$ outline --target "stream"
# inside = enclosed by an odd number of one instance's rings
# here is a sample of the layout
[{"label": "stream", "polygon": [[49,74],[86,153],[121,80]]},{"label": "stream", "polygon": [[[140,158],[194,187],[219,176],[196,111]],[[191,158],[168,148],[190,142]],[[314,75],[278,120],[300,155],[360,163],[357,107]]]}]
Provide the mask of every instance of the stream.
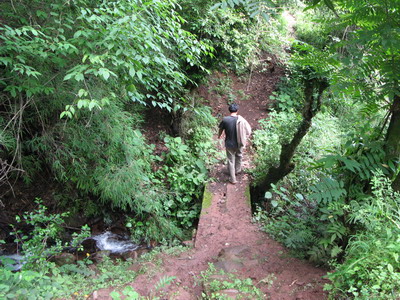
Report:
[{"label": "stream", "polygon": [[[115,234],[109,231],[107,231],[101,234],[91,236],[86,240],[94,240],[99,251],[109,251],[114,254],[122,254],[128,252],[137,250],[140,246],[134,243],[130,240],[128,236],[118,235],[120,234]],[[19,271],[25,263],[24,259],[24,255],[20,254],[0,254],[0,266],[1,268],[1,263],[13,271]]]},{"label": "stream", "polygon": [[109,231],[104,232],[104,233],[90,237],[89,239],[92,239],[96,241],[96,245],[101,251],[106,250],[110,251],[111,253],[120,254],[128,252],[137,250],[139,247],[139,245],[135,244],[130,240],[128,236],[124,236],[113,233]]}]

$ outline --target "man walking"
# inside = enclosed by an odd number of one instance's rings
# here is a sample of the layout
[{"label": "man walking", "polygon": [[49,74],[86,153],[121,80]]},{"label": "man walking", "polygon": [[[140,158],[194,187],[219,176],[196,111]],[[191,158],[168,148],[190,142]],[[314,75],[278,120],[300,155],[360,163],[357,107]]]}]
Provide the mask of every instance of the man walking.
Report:
[{"label": "man walking", "polygon": [[239,106],[236,104],[230,104],[228,110],[229,108],[230,116],[224,117],[219,126],[219,132],[218,137],[219,139],[224,131],[225,133],[225,144],[227,156],[228,163],[229,179],[230,183],[235,184],[237,183],[236,174],[240,173],[242,169],[242,153],[244,148],[246,144],[247,139],[251,133],[251,128],[248,122],[242,117],[238,115],[238,110]]}]

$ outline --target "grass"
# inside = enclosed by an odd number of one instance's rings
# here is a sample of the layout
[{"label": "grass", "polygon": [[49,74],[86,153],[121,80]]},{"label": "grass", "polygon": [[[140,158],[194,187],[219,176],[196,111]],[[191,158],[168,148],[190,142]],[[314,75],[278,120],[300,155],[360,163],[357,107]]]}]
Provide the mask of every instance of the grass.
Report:
[{"label": "grass", "polygon": [[203,198],[202,203],[202,213],[211,206],[212,202],[212,194],[209,190],[207,186],[206,186],[204,190]]}]

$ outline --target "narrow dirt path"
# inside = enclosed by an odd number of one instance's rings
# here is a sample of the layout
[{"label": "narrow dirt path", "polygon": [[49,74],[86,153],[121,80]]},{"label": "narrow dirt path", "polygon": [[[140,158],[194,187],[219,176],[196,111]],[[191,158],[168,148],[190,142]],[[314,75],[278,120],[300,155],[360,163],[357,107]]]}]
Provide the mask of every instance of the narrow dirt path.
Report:
[{"label": "narrow dirt path", "polygon": [[[323,299],[327,297],[323,290],[325,270],[317,268],[307,262],[291,257],[286,249],[263,232],[252,221],[249,190],[250,179],[246,172],[238,176],[239,183],[235,185],[229,184],[225,163],[221,162],[215,166],[210,175],[216,179],[206,187],[211,201],[203,207],[193,248],[178,255],[171,255],[161,254],[162,265],[146,265],[147,272],[137,277],[131,286],[143,296],[154,297],[154,287],[162,278],[174,276],[176,280],[164,289],[162,299],[169,299],[190,300],[201,299],[203,290],[200,273],[207,269],[209,263],[214,263],[217,267],[226,271],[235,273],[240,279],[251,278],[254,284],[266,295],[266,299]],[[240,114],[246,118],[255,130],[258,126],[258,120],[267,117],[267,111],[268,99],[278,80],[283,74],[283,70],[276,66],[273,71],[259,71],[254,73],[251,82],[238,78],[234,75],[229,75],[232,80],[232,91],[241,91],[247,96],[238,98],[236,102],[240,105]],[[221,117],[227,114],[227,98],[216,94],[210,87],[199,87],[199,94],[210,102],[216,116]],[[93,299],[110,299],[108,290],[98,291]],[[251,168],[251,149],[244,156],[244,168]],[[226,253],[234,253],[234,259],[226,258]],[[228,75],[220,74],[215,74],[217,79]],[[222,143],[218,144],[222,151]]]},{"label": "narrow dirt path", "polygon": [[[133,284],[134,289],[142,295],[151,295],[152,288],[164,277],[174,276],[177,280],[164,291],[167,296],[161,299],[178,299],[183,300],[200,299],[203,291],[200,279],[200,273],[208,268],[208,263],[213,263],[224,271],[236,273],[239,278],[251,278],[254,284],[263,291],[267,299],[322,299],[327,298],[322,289],[324,281],[322,277],[326,274],[325,270],[319,269],[304,261],[290,257],[286,249],[263,232],[252,221],[252,217],[248,191],[249,179],[247,174],[238,175],[239,183],[235,185],[227,183],[228,174],[224,174],[225,166],[219,164],[215,171],[220,174],[218,180],[208,185],[208,189],[212,196],[210,206],[203,207],[196,237],[194,248],[178,256],[162,255],[163,264],[154,276],[150,278],[148,274],[140,275]],[[232,252],[236,253],[233,260],[223,258],[225,252]]]}]

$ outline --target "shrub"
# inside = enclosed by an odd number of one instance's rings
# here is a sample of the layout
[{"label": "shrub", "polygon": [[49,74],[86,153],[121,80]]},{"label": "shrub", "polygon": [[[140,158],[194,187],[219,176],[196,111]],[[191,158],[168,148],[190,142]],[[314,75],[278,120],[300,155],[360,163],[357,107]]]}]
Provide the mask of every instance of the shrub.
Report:
[{"label": "shrub", "polygon": [[88,115],[89,121],[82,118],[70,121],[68,125],[58,124],[32,143],[32,150],[40,151],[50,165],[58,180],[65,183],[71,182],[84,194],[88,195],[93,194],[99,197],[103,203],[107,203],[116,208],[137,210],[139,212],[143,209],[142,204],[139,200],[140,195],[151,182],[151,148],[147,146],[143,137],[138,128],[140,117],[123,111],[119,105],[113,103],[102,110]]},{"label": "shrub", "polygon": [[205,58],[205,63],[216,69],[217,68],[225,67],[238,72],[246,71],[253,57],[256,53],[257,43],[252,33],[256,33],[258,29],[255,21],[247,16],[243,10],[237,9],[217,9],[215,10],[205,9],[216,3],[211,3],[201,2],[200,7],[192,1],[183,1],[184,5],[183,16],[188,15],[187,20],[191,20],[185,26],[192,32],[196,34],[205,42],[210,45],[215,49],[214,55],[217,56],[210,59]]},{"label": "shrub", "polygon": [[195,156],[188,146],[184,144],[180,137],[173,138],[166,135],[164,140],[166,145],[169,150],[165,157],[165,165],[158,173],[161,178],[165,178],[171,194],[168,202],[164,202],[164,206],[170,215],[175,217],[178,221],[180,225],[187,229],[192,227],[194,220],[198,218],[201,207],[200,198],[202,194],[202,190],[207,179],[208,172],[206,168],[203,160]]},{"label": "shrub", "polygon": [[68,213],[56,214],[47,214],[47,207],[42,204],[40,199],[36,199],[38,209],[23,215],[22,219],[18,216],[16,216],[16,220],[32,227],[32,229],[28,236],[20,230],[15,229],[11,234],[15,236],[15,243],[21,245],[23,253],[25,257],[24,259],[27,264],[23,267],[33,270],[45,270],[47,264],[52,265],[47,261],[53,255],[61,253],[64,248],[68,246],[77,247],[86,238],[90,236],[90,231],[88,226],[83,226],[81,233],[73,235],[73,240],[68,243],[61,241],[60,234],[63,230],[62,225],[66,216],[68,216]]},{"label": "shrub", "polygon": [[343,264],[336,264],[335,272],[329,273],[328,278],[333,282],[325,286],[334,295],[342,296],[349,295],[363,299],[373,298],[386,299],[397,299],[400,295],[400,263],[399,259],[400,243],[400,194],[392,190],[389,180],[380,172],[372,179],[372,195],[361,201],[354,201],[350,219],[360,227],[359,232],[351,238],[346,250]]},{"label": "shrub", "polygon": [[23,270],[16,272],[0,267],[0,296],[5,299],[38,299],[79,298],[86,299],[94,291],[98,289],[110,287],[115,288],[132,281],[138,274],[128,268],[131,267],[132,261],[123,262],[119,261],[112,261],[106,256],[103,261],[96,266],[96,272],[89,268],[90,260],[83,261],[79,261],[77,265],[68,264],[61,267],[58,267],[52,264],[47,268],[47,271],[41,270],[36,271],[32,270]]},{"label": "shrub", "polygon": [[239,291],[238,299],[253,299],[262,300],[260,299],[265,299],[265,295],[261,291],[260,289],[255,286],[250,278],[242,279],[239,278],[233,274],[226,273],[222,270],[217,271],[213,264],[209,264],[209,268],[201,273],[203,283],[206,287],[206,293],[202,295],[204,299],[229,299],[225,294],[221,293],[223,290],[232,289]]},{"label": "shrub", "polygon": [[218,123],[217,119],[213,117],[211,108],[207,106],[199,106],[191,110],[189,110],[184,113],[181,125],[181,136],[194,154],[203,161],[204,161],[207,167],[209,168],[219,160],[221,156],[221,153],[217,151],[216,143],[213,139],[213,136],[216,132]]}]

